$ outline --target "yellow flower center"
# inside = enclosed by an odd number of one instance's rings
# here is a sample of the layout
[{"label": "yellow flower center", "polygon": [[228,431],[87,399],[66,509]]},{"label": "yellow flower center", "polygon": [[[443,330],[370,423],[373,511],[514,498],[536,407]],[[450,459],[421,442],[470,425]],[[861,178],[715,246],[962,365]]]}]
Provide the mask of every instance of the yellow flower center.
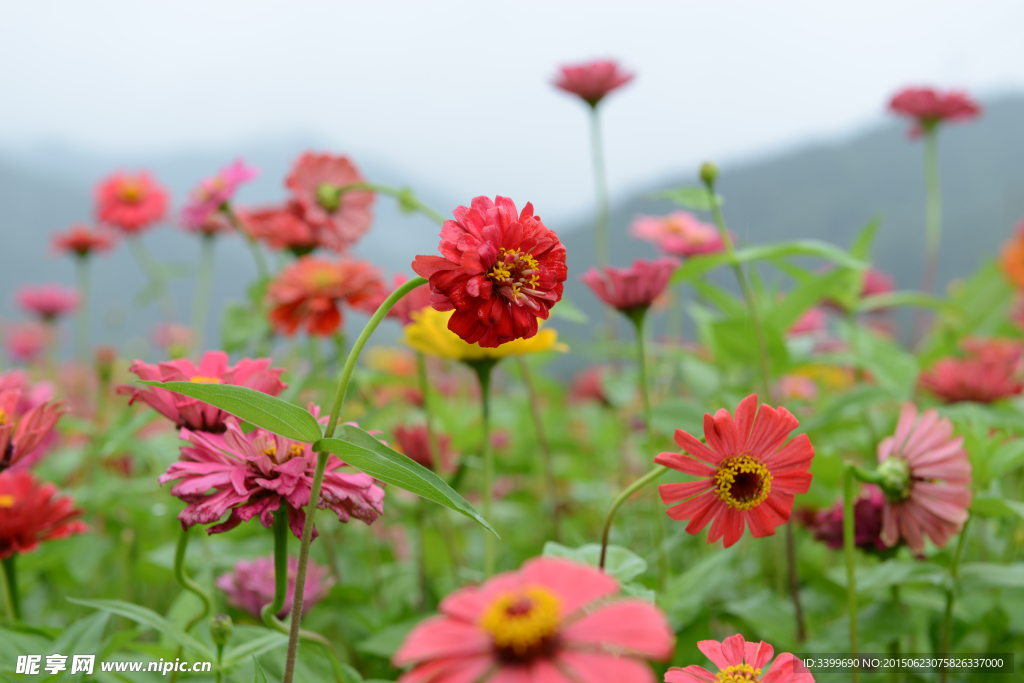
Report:
[{"label": "yellow flower center", "polygon": [[715,489],[717,497],[731,507],[741,510],[749,510],[764,502],[770,492],[772,476],[769,470],[757,459],[748,455],[740,455],[726,459],[720,463],[715,477],[716,485]]},{"label": "yellow flower center", "polygon": [[511,288],[511,296],[513,300],[517,299],[523,288],[532,289],[538,285],[540,271],[538,262],[531,254],[517,250],[508,250],[502,247],[499,251],[499,260],[486,275],[500,285],[505,285]]},{"label": "yellow flower center", "polygon": [[560,599],[553,593],[544,587],[532,585],[517,591],[511,591],[500,594],[490,605],[479,623],[480,627],[491,635],[494,644],[500,655],[512,659],[523,659],[543,654],[556,635],[560,625]]},{"label": "yellow flower center", "polygon": [[0,426],[4,426],[8,424],[8,416],[4,410],[0,408]]},{"label": "yellow flower center", "polygon": [[296,443],[292,443],[289,448],[289,459],[297,457],[302,457],[304,454],[304,449],[303,445]]},{"label": "yellow flower center", "polygon": [[755,669],[749,665],[744,664],[728,667],[717,674],[716,679],[717,683],[747,683],[753,681],[757,681],[761,673],[761,669]]},{"label": "yellow flower center", "polygon": [[270,441],[262,450],[263,454],[272,458],[276,460],[277,451],[276,446],[276,442]]},{"label": "yellow flower center", "polygon": [[190,382],[195,383],[202,383],[219,384],[221,383],[221,379],[217,377],[205,376],[193,376],[190,380]]},{"label": "yellow flower center", "polygon": [[141,201],[144,195],[144,189],[141,183],[136,180],[130,179],[124,179],[120,184],[117,191],[117,195],[123,202],[130,203],[137,203]]},{"label": "yellow flower center", "polygon": [[14,505],[16,500],[13,495],[7,494],[2,494],[0,497],[0,508],[12,508]]}]

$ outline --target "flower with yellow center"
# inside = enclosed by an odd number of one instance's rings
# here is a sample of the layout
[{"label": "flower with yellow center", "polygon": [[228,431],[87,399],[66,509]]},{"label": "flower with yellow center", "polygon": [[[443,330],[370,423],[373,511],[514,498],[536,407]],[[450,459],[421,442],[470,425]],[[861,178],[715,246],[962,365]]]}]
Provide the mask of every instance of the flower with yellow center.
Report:
[{"label": "flower with yellow center", "polygon": [[221,378],[217,377],[207,376],[194,376],[190,378],[190,382],[195,383],[221,384],[222,382]]},{"label": "flower with yellow center", "polygon": [[0,426],[4,426],[8,424],[9,419],[7,413],[2,409],[0,409]]},{"label": "flower with yellow center", "polygon": [[13,495],[8,494],[0,495],[0,508],[11,508],[15,505],[16,500]]},{"label": "flower with yellow center", "polygon": [[761,669],[756,669],[747,664],[742,664],[728,667],[717,674],[715,680],[719,683],[743,683],[756,682],[759,678],[761,674]]},{"label": "flower with yellow center", "polygon": [[455,311],[439,312],[430,307],[411,314],[412,322],[404,328],[404,343],[416,350],[431,356],[469,363],[480,361],[497,361],[508,356],[517,356],[548,351],[568,352],[568,345],[557,342],[557,332],[553,330],[539,330],[537,334],[527,339],[516,339],[492,348],[482,347],[475,343],[470,345],[448,329],[448,321]]},{"label": "flower with yellow center", "polygon": [[519,590],[501,593],[485,611],[479,623],[480,627],[492,637],[496,650],[507,659],[523,659],[542,654],[557,633],[561,622],[560,611],[561,605],[558,596],[548,589],[538,585],[528,585]]},{"label": "flower with yellow center", "polygon": [[715,476],[715,490],[717,497],[731,507],[741,510],[749,510],[764,502],[771,490],[772,473],[757,459],[744,454],[724,460],[719,466]]}]

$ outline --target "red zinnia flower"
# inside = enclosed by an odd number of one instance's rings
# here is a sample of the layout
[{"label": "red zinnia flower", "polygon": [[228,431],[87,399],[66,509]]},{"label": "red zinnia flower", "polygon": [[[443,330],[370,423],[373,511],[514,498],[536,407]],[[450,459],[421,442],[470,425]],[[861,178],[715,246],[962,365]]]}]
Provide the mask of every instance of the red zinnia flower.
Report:
[{"label": "red zinnia flower", "polygon": [[65,233],[55,233],[51,241],[51,246],[55,251],[68,253],[83,257],[93,252],[105,251],[113,248],[116,243],[116,233],[102,228],[92,229],[83,224],[74,224]]},{"label": "red zinnia flower", "polygon": [[580,278],[604,303],[624,313],[629,314],[635,311],[644,311],[664,292],[674,271],[680,264],[676,259],[669,257],[663,257],[650,261],[637,259],[630,268],[619,268],[605,265],[603,276],[597,269],[593,268]]},{"label": "red zinnia flower", "polygon": [[[233,366],[228,366],[228,355],[222,351],[207,351],[197,367],[189,360],[184,358],[152,365],[136,359],[128,369],[142,380],[163,382],[176,381],[238,385],[276,396],[288,386],[279,380],[283,368],[271,368],[272,358],[242,359]],[[202,401],[157,387],[138,388],[127,385],[118,386],[118,394],[131,394],[130,404],[138,400],[142,400],[178,426],[194,430],[224,432],[226,414],[219,409]]]},{"label": "red zinnia flower", "polygon": [[[238,209],[236,214],[243,227],[253,238],[264,242],[273,249],[287,249],[299,257],[304,256],[320,246],[328,246],[321,243],[322,229],[313,226],[304,220],[301,209],[297,202],[291,201],[280,207],[273,207],[256,210]],[[331,241],[332,246],[337,246],[336,241]]]},{"label": "red zinnia flower", "polygon": [[21,462],[31,463],[43,455],[51,439],[54,427],[65,410],[63,401],[54,401],[52,388],[44,382],[30,387],[24,373],[14,371],[0,374],[0,472]]},{"label": "red zinnia flower", "polygon": [[938,546],[942,547],[960,530],[967,517],[972,498],[970,486],[971,465],[961,437],[953,438],[953,426],[949,419],[940,418],[934,409],[924,411],[919,420],[917,407],[907,402],[902,407],[894,435],[886,438],[878,445],[879,473],[883,476],[880,485],[886,498],[883,514],[881,540],[892,547],[902,538],[916,554],[924,552],[924,534]]},{"label": "red zinnia flower", "polygon": [[446,435],[435,434],[434,436],[440,457],[435,459],[427,426],[420,424],[407,427],[403,425],[399,425],[394,428],[394,435],[400,452],[419,464],[430,469],[436,469],[438,463],[442,471],[452,471],[457,457],[450,449],[450,438]]},{"label": "red zinnia flower", "polygon": [[269,319],[277,330],[289,335],[293,334],[302,324],[310,335],[329,335],[343,324],[343,316],[339,308],[341,301],[353,306],[361,306],[377,292],[380,286],[379,272],[368,262],[352,259],[333,261],[306,255],[280,273],[269,285],[267,299],[271,307]]},{"label": "red zinnia flower", "polygon": [[[188,504],[179,515],[183,527],[218,522],[227,511],[231,513],[227,520],[208,529],[209,534],[225,532],[257,516],[266,529],[273,525],[273,512],[286,505],[290,528],[301,539],[305,516],[303,508],[309,504],[317,457],[308,443],[293,441],[258,428],[246,434],[241,431],[237,419],[228,416],[224,434],[197,433],[183,427],[178,436],[192,445],[181,449],[181,460],[171,465],[159,479],[160,483],[181,479],[170,491]],[[384,492],[369,475],[361,473],[348,474],[337,471],[346,464],[331,454],[326,467],[318,509],[331,508],[341,522],[347,522],[351,516],[370,524],[383,512]],[[319,408],[309,403],[310,413],[319,418]]]},{"label": "red zinnia flower", "polygon": [[210,234],[231,229],[230,224],[225,220],[217,218],[216,214],[224,205],[232,200],[239,185],[258,176],[258,170],[247,165],[240,159],[229,166],[224,168],[215,176],[203,180],[197,188],[193,190],[182,212],[182,223],[186,229]]},{"label": "red zinnia flower", "polygon": [[1003,270],[1009,280],[1019,288],[1024,288],[1024,221],[1017,226],[1011,241],[1004,245],[1000,255],[1000,262]]},{"label": "red zinnia flower", "polygon": [[399,678],[399,683],[604,683],[654,683],[654,673],[643,659],[667,659],[672,653],[674,637],[665,617],[653,603],[635,598],[612,599],[620,589],[615,579],[596,568],[561,559],[542,557],[527,561],[520,570],[496,575],[481,585],[463,588],[447,596],[439,606],[440,615],[427,619],[413,629],[393,657],[394,666],[414,666]]},{"label": "red zinnia flower", "polygon": [[772,658],[774,650],[771,645],[763,641],[757,643],[746,642],[742,635],[737,634],[722,641],[706,640],[698,642],[698,647],[719,670],[717,675],[698,665],[690,665],[684,668],[672,667],[665,674],[665,683],[814,683],[814,676],[802,666],[802,661],[790,653],[781,653],[762,676],[762,671]]},{"label": "red zinnia flower", "polygon": [[911,130],[911,136],[916,137],[922,133],[934,129],[936,125],[946,121],[967,121],[980,115],[981,107],[967,93],[960,91],[943,92],[930,88],[906,88],[895,95],[890,102],[889,109],[894,113],[914,119],[916,124]]},{"label": "red zinnia flower", "polygon": [[520,214],[512,200],[499,196],[494,200],[482,196],[474,198],[471,209],[461,205],[453,213],[455,220],[447,220],[442,227],[439,249],[443,256],[418,255],[412,264],[413,271],[430,281],[432,307],[439,311],[455,310],[447,327],[468,343],[493,348],[514,339],[534,337],[538,329],[537,319],[547,319],[551,307],[560,300],[567,273],[565,248],[554,233],[533,212],[533,206],[528,202]]},{"label": "red zinnia flower", "polygon": [[691,520],[685,531],[695,535],[714,519],[707,539],[710,544],[725,535],[724,546],[728,547],[739,541],[747,524],[755,538],[774,535],[774,528],[789,520],[796,493],[807,493],[813,476],[808,470],[815,453],[807,435],[800,434],[783,446],[789,435],[800,423],[786,408],[774,409],[766,405],[758,406],[757,395],[750,395],[739,404],[735,418],[723,408],[713,416],[705,414],[704,425],[707,446],[683,430],[675,430],[675,440],[687,455],[661,452],[655,459],[655,463],[689,474],[705,478],[692,482],[660,485],[659,492],[665,504],[680,503],[668,509],[668,515],[674,520]]},{"label": "red zinnia flower", "polygon": [[790,328],[787,332],[787,336],[816,335],[827,332],[827,314],[821,308],[813,307],[804,312]]},{"label": "red zinnia flower", "polygon": [[[882,522],[885,499],[881,490],[877,486],[867,485],[854,504],[854,527],[855,545],[867,551],[884,550],[888,547],[881,539]],[[839,499],[832,508],[819,511],[811,517],[807,524],[817,540],[826,543],[830,548],[839,549],[843,547],[844,502]]]},{"label": "red zinnia flower", "polygon": [[611,403],[605,391],[604,384],[605,375],[612,369],[607,365],[593,365],[580,372],[573,378],[570,389],[569,398],[571,402],[583,402],[592,400],[610,408]]},{"label": "red zinnia flower", "polygon": [[973,401],[987,403],[1019,394],[1024,390],[1024,378],[1021,373],[1024,368],[1024,349],[1019,342],[1003,339],[967,339],[962,345],[968,356],[963,358],[945,357],[922,374],[919,381],[921,386],[945,402]]},{"label": "red zinnia flower", "polygon": [[50,342],[51,331],[48,326],[38,322],[28,322],[23,324],[9,325],[5,331],[5,343],[8,354],[16,361],[32,362],[42,355]]},{"label": "red zinnia flower", "polygon": [[299,157],[285,182],[303,213],[304,219],[313,225],[325,228],[321,241],[331,250],[340,251],[352,245],[368,230],[372,221],[371,206],[375,197],[374,192],[363,190],[340,192],[341,188],[351,185],[365,183],[365,179],[348,157],[328,154],[314,154],[308,152]]},{"label": "red zinnia flower", "polygon": [[696,216],[684,211],[677,211],[662,217],[640,216],[635,219],[629,232],[636,238],[652,242],[664,253],[672,255],[685,257],[722,251],[724,247],[719,230],[713,225],[702,223]]},{"label": "red zinnia flower", "polygon": [[594,107],[610,92],[626,84],[634,78],[633,74],[623,71],[614,60],[597,60],[584,64],[564,66],[560,68],[560,73],[554,84],[559,89],[578,96],[589,104]]},{"label": "red zinnia flower", "polygon": [[147,172],[142,172],[136,175],[116,173],[101,182],[96,191],[97,213],[99,220],[104,224],[114,226],[127,233],[136,233],[164,218],[167,209],[168,197],[166,190],[156,183]]},{"label": "red zinnia flower", "polygon": [[28,471],[0,471],[0,560],[4,560],[18,553],[27,553],[36,550],[40,542],[65,538],[88,531],[87,524],[73,518],[81,515],[81,510],[75,508],[73,499],[69,497],[57,497],[57,488],[52,484],[42,484]]},{"label": "red zinnia flower", "polygon": [[24,286],[19,289],[17,295],[17,302],[24,310],[39,315],[43,320],[50,321],[64,314],[72,312],[78,307],[78,294],[74,288],[67,288],[51,283],[37,286]]}]

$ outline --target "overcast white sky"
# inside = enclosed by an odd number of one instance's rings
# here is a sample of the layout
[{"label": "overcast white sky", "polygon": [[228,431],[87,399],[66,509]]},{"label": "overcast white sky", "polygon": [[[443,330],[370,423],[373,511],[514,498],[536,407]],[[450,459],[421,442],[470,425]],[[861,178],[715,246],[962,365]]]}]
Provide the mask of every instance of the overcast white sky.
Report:
[{"label": "overcast white sky", "polygon": [[579,210],[592,201],[584,107],[549,86],[558,64],[612,56],[637,73],[635,82],[605,103],[605,127],[612,188],[616,194],[710,158],[730,160],[844,134],[881,119],[888,95],[907,83],[967,88],[983,95],[1024,88],[1024,1],[794,0],[632,2],[529,0],[498,2],[443,0],[407,2],[177,0],[173,2],[0,0],[0,147],[54,142],[130,157],[211,145],[226,149],[261,138],[309,135],[360,157],[373,157],[467,200],[477,194],[508,194],[519,202],[534,201],[541,215]]}]

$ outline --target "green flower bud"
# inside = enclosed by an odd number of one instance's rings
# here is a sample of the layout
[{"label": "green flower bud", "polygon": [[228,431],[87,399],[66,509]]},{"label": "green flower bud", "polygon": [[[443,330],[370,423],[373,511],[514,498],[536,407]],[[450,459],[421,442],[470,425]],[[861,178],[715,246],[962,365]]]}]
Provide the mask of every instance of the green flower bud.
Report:
[{"label": "green flower bud", "polygon": [[706,185],[710,186],[714,185],[718,175],[718,170],[716,165],[711,162],[705,162],[700,169],[700,176],[702,180]]},{"label": "green flower bud", "polygon": [[231,617],[225,614],[219,614],[210,619],[210,628],[211,636],[215,644],[219,647],[223,647],[230,640],[233,630],[233,623]]},{"label": "green flower bud", "polygon": [[887,498],[894,503],[906,499],[910,494],[910,472],[909,463],[901,457],[893,456],[883,460],[876,471],[879,476],[878,484]]},{"label": "green flower bud", "polygon": [[327,183],[322,183],[317,188],[316,194],[318,203],[326,212],[334,212],[340,207],[342,191],[340,187]]}]

